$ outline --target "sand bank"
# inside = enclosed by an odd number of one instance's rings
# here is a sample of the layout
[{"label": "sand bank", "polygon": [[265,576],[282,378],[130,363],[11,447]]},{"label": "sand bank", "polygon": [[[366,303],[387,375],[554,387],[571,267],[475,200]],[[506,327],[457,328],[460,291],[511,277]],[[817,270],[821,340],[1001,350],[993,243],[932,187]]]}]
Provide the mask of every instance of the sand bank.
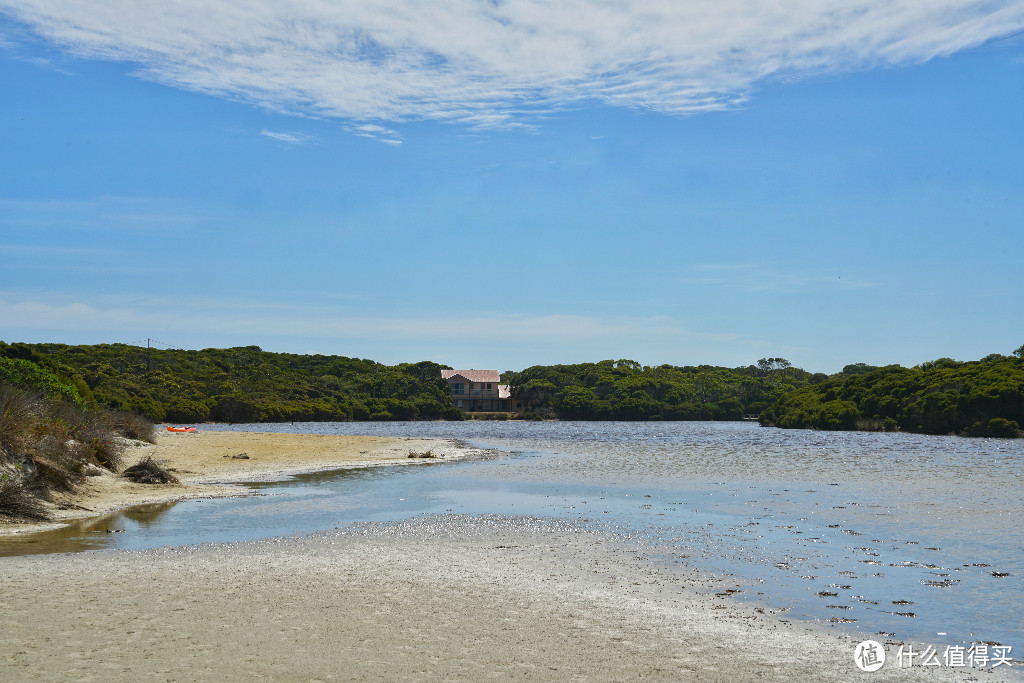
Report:
[{"label": "sand bank", "polygon": [[[465,457],[480,452],[449,440],[412,438],[204,431],[192,433],[160,432],[155,445],[139,441],[130,441],[123,456],[127,467],[148,456],[162,462],[182,483],[178,485],[136,484],[109,472],[87,478],[80,490],[71,495],[55,495],[52,513],[54,524],[1,524],[0,534],[36,531],[57,526],[62,522],[98,515],[128,506],[198,498],[247,495],[250,491],[228,483],[279,480],[295,474],[341,468],[390,465],[413,465]],[[432,459],[408,458],[410,453],[421,454],[430,451]]]},{"label": "sand bank", "polygon": [[407,522],[262,541],[136,552],[110,551],[1,559],[0,680],[209,681],[780,681],[924,681],[1003,680],[1003,676],[946,669],[884,669],[871,675],[858,671],[851,656],[858,638],[793,621],[768,609],[707,593],[699,575],[648,561],[641,551],[609,536],[526,518],[473,518],[438,516]]}]

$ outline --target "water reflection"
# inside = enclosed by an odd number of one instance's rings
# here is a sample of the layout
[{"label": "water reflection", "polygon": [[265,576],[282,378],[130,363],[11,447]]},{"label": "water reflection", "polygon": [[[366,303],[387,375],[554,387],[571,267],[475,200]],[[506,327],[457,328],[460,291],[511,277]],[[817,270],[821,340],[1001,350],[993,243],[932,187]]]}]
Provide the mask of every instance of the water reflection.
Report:
[{"label": "water reflection", "polygon": [[165,502],[140,505],[122,509],[100,516],[77,520],[63,527],[36,533],[11,535],[0,538],[0,556],[78,552],[89,550],[124,547],[127,534],[158,526],[160,519],[178,503]]}]

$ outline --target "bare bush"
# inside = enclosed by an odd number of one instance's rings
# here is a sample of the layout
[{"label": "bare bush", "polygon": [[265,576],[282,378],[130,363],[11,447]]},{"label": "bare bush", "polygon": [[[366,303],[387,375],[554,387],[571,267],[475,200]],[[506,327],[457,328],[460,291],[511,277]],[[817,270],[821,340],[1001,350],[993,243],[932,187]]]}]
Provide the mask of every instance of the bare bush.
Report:
[{"label": "bare bush", "polygon": [[77,486],[84,478],[84,469],[81,463],[67,458],[58,457],[50,458],[36,454],[32,458],[37,471],[37,483],[41,493],[48,491],[59,491],[70,492],[75,490]]},{"label": "bare bush", "polygon": [[34,413],[39,409],[39,401],[37,397],[28,392],[18,390],[5,383],[0,382],[0,463],[8,462],[11,457],[24,450],[24,445],[30,436],[29,429]]},{"label": "bare bush", "polygon": [[150,456],[146,456],[136,464],[124,470],[123,475],[126,478],[137,483],[152,484],[177,484],[181,482],[156,460]]},{"label": "bare bush", "polygon": [[18,519],[38,521],[47,521],[50,517],[41,500],[20,481],[9,475],[0,475],[0,515]]},{"label": "bare bush", "polygon": [[153,422],[144,416],[123,412],[113,414],[114,424],[114,428],[127,438],[140,440],[155,444],[157,433]]}]

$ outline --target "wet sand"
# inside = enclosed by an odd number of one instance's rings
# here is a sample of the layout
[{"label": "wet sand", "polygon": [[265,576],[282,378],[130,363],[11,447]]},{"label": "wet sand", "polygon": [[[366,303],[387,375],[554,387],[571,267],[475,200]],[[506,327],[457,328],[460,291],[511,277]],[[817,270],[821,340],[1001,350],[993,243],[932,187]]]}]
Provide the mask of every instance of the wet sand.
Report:
[{"label": "wet sand", "polygon": [[113,551],[0,559],[2,619],[0,623],[0,680],[213,681],[843,681],[1004,680],[1003,676],[943,669],[884,669],[868,676],[856,669],[852,657],[856,639],[809,624],[784,620],[785,615],[706,592],[706,580],[682,567],[677,571],[649,561],[629,541],[531,519],[440,516],[406,522],[319,533],[307,537],[136,552]]},{"label": "wet sand", "polygon": [[[128,441],[124,454],[125,468],[148,456],[161,462],[182,482],[177,485],[137,484],[110,472],[88,477],[79,491],[69,495],[55,494],[51,513],[54,523],[34,524],[0,523],[0,534],[38,531],[59,526],[61,522],[94,516],[129,506],[189,499],[247,495],[251,491],[225,483],[279,480],[295,474],[351,467],[394,465],[413,465],[455,459],[480,452],[450,440],[386,437],[200,431],[193,433],[159,432],[156,445],[138,441]],[[409,458],[410,453],[421,454],[429,451],[435,457],[430,459]]]}]

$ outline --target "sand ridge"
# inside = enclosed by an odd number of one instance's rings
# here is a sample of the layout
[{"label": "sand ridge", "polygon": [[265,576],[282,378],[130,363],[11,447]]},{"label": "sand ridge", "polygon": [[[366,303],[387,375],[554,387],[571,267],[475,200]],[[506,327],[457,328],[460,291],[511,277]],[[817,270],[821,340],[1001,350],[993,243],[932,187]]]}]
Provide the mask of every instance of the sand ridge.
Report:
[{"label": "sand ridge", "polygon": [[[484,451],[468,447],[454,440],[412,438],[218,431],[200,431],[192,433],[158,432],[156,445],[140,441],[127,441],[124,456],[125,466],[129,466],[148,456],[158,460],[180,480],[180,485],[137,484],[110,472],[88,477],[80,490],[70,495],[54,495],[51,524],[0,524],[0,534],[33,532],[55,527],[66,521],[98,515],[128,506],[188,499],[250,495],[252,491],[231,483],[280,480],[296,474],[354,467],[416,465],[483,455]],[[410,453],[419,455],[429,452],[433,458],[409,458]]]}]

